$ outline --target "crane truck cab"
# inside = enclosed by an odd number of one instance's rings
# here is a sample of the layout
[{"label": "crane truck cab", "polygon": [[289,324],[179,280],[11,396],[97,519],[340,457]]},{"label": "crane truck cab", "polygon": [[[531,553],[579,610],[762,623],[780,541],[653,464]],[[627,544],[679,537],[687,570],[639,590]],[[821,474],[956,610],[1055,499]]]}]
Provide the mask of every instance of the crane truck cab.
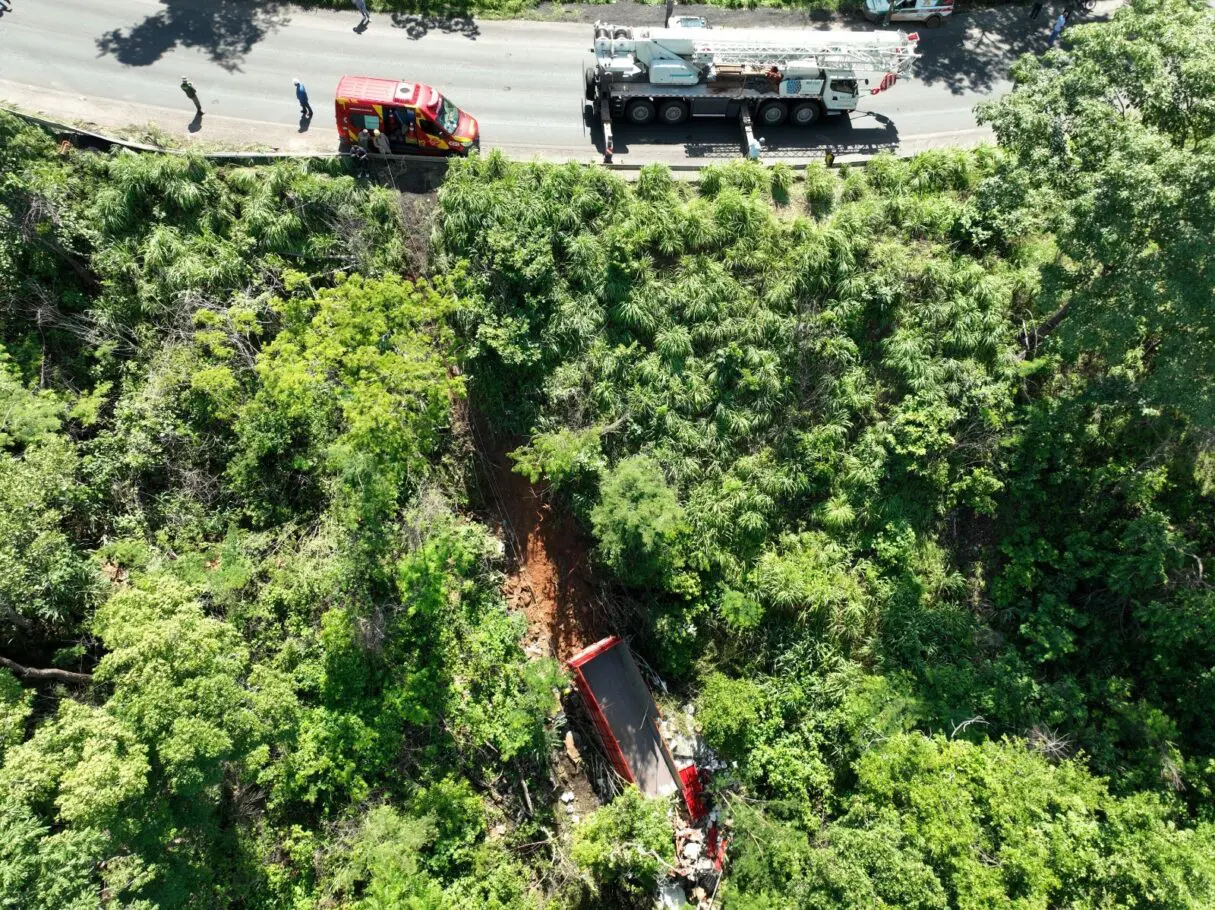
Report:
[{"label": "crane truck cab", "polygon": [[392,152],[440,155],[466,155],[480,144],[478,122],[432,87],[421,83],[362,76],[343,76],[337,87],[335,101],[336,122],[340,141],[344,144],[356,143],[361,130],[380,130],[388,139]]},{"label": "crane truck cab", "polygon": [[953,13],[953,0],[865,0],[862,13],[870,22],[879,23],[885,22],[888,12],[891,22],[920,22],[930,28],[941,26]]}]

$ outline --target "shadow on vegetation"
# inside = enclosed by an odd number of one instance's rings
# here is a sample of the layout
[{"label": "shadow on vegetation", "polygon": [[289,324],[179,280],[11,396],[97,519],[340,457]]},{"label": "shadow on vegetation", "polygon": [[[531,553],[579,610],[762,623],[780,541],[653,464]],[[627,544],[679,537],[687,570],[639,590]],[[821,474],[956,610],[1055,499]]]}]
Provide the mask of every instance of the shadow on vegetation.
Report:
[{"label": "shadow on vegetation", "polygon": [[393,27],[404,30],[410,40],[419,40],[434,30],[459,35],[475,41],[480,32],[479,27],[473,19],[471,12],[467,7],[455,7],[445,6],[441,11],[431,13],[425,10],[415,13],[393,12],[391,18]]},{"label": "shadow on vegetation", "polygon": [[178,46],[203,50],[212,61],[229,71],[238,70],[246,54],[271,31],[286,24],[290,18],[286,5],[274,0],[258,3],[247,0],[161,0],[163,9],[129,29],[114,29],[95,40],[100,55],[112,55],[121,63],[130,66],[149,66]]}]

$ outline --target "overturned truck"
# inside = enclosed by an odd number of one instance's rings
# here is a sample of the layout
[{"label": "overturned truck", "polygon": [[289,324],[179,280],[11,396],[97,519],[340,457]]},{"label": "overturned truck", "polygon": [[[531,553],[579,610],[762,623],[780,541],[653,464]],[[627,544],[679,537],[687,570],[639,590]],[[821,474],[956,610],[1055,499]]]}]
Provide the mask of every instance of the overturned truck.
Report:
[{"label": "overturned truck", "polygon": [[699,822],[707,815],[699,773],[694,761],[679,769],[661,730],[659,710],[625,642],[616,635],[587,647],[568,661],[577,688],[610,762],[621,777],[651,797],[664,797],[680,792],[692,822]]}]

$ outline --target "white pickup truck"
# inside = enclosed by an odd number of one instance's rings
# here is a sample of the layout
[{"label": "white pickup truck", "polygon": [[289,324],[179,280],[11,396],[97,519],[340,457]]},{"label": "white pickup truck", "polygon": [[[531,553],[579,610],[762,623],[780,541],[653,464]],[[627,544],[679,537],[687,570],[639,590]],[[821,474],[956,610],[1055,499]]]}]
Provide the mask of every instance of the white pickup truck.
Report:
[{"label": "white pickup truck", "polygon": [[[870,21],[876,23],[886,22],[888,13],[890,22],[919,22],[930,28],[940,27],[953,14],[954,0],[865,0],[863,15]],[[893,1],[893,10],[889,9]]]}]

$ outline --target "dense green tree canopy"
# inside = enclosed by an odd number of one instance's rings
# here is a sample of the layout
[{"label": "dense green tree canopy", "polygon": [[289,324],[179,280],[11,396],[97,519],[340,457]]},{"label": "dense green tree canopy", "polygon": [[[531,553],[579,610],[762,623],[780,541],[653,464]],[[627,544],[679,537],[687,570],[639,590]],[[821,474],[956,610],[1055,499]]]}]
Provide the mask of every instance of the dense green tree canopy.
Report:
[{"label": "dense green tree canopy", "polygon": [[[60,151],[44,132],[0,113],[0,906],[54,910],[213,908],[320,910],[646,907],[674,864],[678,805],[614,786],[592,741],[574,766],[561,742],[580,716],[546,644],[559,638],[513,569],[548,546],[559,622],[618,631],[662,678],[660,705],[722,759],[712,786],[731,852],[717,896],[727,908],[1102,909],[1215,906],[1215,730],[1208,707],[1215,696],[1215,407],[1213,12],[1182,0],[1133,0],[1107,23],[1076,24],[1055,50],[1017,64],[1014,91],[982,108],[1000,147],[875,159],[862,168],[711,166],[692,184],[649,166],[632,182],[597,167],[512,163],[495,154],[454,163],[436,199],[402,199],[334,161],[219,168],[196,156]],[[503,450],[528,482],[502,482]],[[597,809],[583,782],[618,796]]]}]

